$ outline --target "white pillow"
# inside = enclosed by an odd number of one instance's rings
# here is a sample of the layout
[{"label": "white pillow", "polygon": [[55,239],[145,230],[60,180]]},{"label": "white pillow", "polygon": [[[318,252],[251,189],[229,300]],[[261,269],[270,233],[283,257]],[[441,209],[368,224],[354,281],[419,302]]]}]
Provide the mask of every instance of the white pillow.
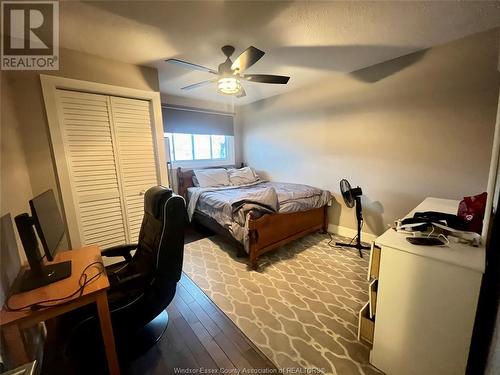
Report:
[{"label": "white pillow", "polygon": [[194,173],[198,181],[199,187],[214,187],[229,186],[230,184],[228,173],[226,169],[221,168],[213,169],[206,169],[194,170]]},{"label": "white pillow", "polygon": [[258,181],[258,177],[253,170],[249,167],[244,167],[240,169],[232,169],[228,170],[230,183],[235,186],[243,185],[251,183]]}]

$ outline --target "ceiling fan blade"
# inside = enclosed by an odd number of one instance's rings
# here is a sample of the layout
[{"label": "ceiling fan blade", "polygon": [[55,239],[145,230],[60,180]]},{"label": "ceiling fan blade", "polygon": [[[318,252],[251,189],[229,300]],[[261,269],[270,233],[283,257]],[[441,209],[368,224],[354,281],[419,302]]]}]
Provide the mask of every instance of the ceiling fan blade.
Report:
[{"label": "ceiling fan blade", "polygon": [[181,88],[183,90],[190,90],[205,86],[216,81],[217,81],[217,79],[213,79],[211,80],[207,80],[194,84],[186,86]]},{"label": "ceiling fan blade", "polygon": [[244,88],[243,87],[242,85],[240,88],[240,92],[235,96],[238,98],[244,97],[246,96],[246,92]]},{"label": "ceiling fan blade", "polygon": [[255,47],[251,46],[241,53],[233,63],[230,70],[236,70],[239,72],[243,72],[257,62],[265,53]]},{"label": "ceiling fan blade", "polygon": [[290,77],[284,76],[275,75],[259,74],[246,74],[242,76],[245,79],[252,82],[266,83],[275,84],[285,84],[289,81]]},{"label": "ceiling fan blade", "polygon": [[188,69],[202,71],[214,74],[218,74],[217,71],[205,67],[200,65],[184,61],[176,59],[167,59],[166,62],[176,64]]}]

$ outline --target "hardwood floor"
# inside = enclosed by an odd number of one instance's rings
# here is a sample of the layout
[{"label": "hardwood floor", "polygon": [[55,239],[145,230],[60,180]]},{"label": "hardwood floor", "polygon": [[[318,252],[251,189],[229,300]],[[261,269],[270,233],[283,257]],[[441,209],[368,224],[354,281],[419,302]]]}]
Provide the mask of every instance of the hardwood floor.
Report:
[{"label": "hardwood floor", "polygon": [[166,334],[158,344],[142,357],[127,365],[122,371],[127,374],[167,374],[174,373],[174,368],[193,369],[203,368],[208,369],[232,369],[236,368],[257,369],[276,368],[218,308],[187,276],[183,274],[173,301],[167,309],[170,319]]},{"label": "hardwood floor", "polygon": [[[234,324],[203,292],[203,291],[184,274],[178,284],[176,295],[167,309],[169,316],[169,322],[167,330],[161,340],[152,348],[142,356],[130,362],[121,363],[122,374],[133,375],[161,375],[177,373],[175,369],[253,369],[267,369],[275,367]],[[49,329],[42,366],[42,375],[53,375],[84,374],[88,373],[89,366],[95,374],[106,373],[106,366],[103,356],[87,356],[84,363],[80,363],[76,360],[60,354],[64,352],[64,333],[53,334]]]}]

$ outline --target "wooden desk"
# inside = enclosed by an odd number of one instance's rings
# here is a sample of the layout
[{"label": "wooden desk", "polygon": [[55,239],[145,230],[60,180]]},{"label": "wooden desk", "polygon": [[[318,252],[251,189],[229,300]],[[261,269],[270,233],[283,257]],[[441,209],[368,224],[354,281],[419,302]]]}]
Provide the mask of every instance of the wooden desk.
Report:
[{"label": "wooden desk", "polygon": [[[23,342],[21,330],[80,307],[95,302],[97,306],[100,323],[110,375],[120,374],[107,297],[107,290],[109,286],[108,276],[104,273],[90,284],[86,286],[81,296],[76,295],[73,299],[69,299],[70,303],[58,306],[56,305],[38,310],[12,311],[0,310],[0,324],[11,355],[15,364],[22,364],[29,361]],[[102,261],[99,246],[90,246],[75,250],[63,252],[56,255],[54,262],[47,262],[48,264],[71,260],[72,264],[72,275],[68,278],[27,292],[14,295],[9,299],[9,307],[14,308],[35,303],[44,300],[63,297],[72,293],[79,287],[79,278],[86,266],[95,261]],[[91,267],[86,271],[90,278],[98,272],[97,268]]]}]

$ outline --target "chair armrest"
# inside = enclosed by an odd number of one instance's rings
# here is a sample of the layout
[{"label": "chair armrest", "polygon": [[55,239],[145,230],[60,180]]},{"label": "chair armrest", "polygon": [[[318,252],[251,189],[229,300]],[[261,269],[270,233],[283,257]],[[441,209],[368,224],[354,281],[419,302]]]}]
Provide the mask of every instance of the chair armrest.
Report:
[{"label": "chair armrest", "polygon": [[113,291],[137,287],[143,287],[146,282],[150,278],[144,274],[139,273],[120,278],[118,274],[114,274],[110,277],[110,281],[111,287]]},{"label": "chair armrest", "polygon": [[103,250],[101,251],[101,255],[107,257],[114,257],[123,256],[129,262],[132,258],[130,252],[136,249],[137,249],[138,244],[123,244],[125,245],[120,245],[111,247]]}]

